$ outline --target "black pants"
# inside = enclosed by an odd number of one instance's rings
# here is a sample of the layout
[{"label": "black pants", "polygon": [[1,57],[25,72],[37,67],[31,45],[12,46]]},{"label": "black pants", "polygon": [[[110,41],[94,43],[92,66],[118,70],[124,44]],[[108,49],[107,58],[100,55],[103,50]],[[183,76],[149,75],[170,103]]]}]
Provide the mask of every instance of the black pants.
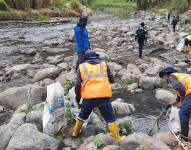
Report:
[{"label": "black pants", "polygon": [[173,24],[173,32],[176,32],[176,25],[178,24]]},{"label": "black pants", "polygon": [[143,57],[142,56],[144,44],[144,39],[138,39],[139,51],[139,58]]},{"label": "black pants", "polygon": [[78,58],[78,59],[76,63],[76,70],[78,70],[79,64],[80,66],[81,62],[82,64],[85,58],[85,52],[79,52],[78,54],[77,52]]}]

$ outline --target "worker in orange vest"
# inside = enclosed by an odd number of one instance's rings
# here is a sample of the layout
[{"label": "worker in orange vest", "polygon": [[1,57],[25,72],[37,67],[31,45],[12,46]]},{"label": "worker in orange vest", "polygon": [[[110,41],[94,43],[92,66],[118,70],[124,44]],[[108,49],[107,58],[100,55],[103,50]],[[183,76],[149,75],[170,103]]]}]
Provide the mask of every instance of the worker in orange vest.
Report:
[{"label": "worker in orange vest", "polygon": [[[108,125],[108,129],[110,130],[111,134],[118,142],[123,141],[124,137],[119,135],[119,129],[116,123],[116,119],[111,105],[110,99],[112,96],[112,90],[111,85],[110,83],[114,82],[113,77],[109,68],[105,62],[101,60],[100,59],[98,54],[97,54],[93,51],[87,51],[85,54],[85,62],[79,65],[79,68],[77,72],[77,76],[75,88],[76,98],[76,100],[78,104],[81,108],[81,110],[77,118],[75,126],[73,130],[72,137],[78,137],[79,134],[84,121],[88,118],[92,111],[95,107],[98,107],[105,121]],[[81,105],[80,103],[79,105],[81,97],[83,100]]]}]

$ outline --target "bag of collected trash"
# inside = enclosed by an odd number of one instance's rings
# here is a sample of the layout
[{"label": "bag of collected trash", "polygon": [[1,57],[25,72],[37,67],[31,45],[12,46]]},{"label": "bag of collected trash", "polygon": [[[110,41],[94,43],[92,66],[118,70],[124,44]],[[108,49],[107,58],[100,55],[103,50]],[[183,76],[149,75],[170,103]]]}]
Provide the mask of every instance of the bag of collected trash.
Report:
[{"label": "bag of collected trash", "polygon": [[170,112],[168,124],[169,128],[172,132],[176,132],[175,133],[180,131],[180,124],[179,113],[179,109],[176,107],[172,106],[171,108],[171,112]]},{"label": "bag of collected trash", "polygon": [[183,51],[185,43],[185,41],[186,40],[182,39],[177,46],[176,49],[177,50],[180,52]]},{"label": "bag of collected trash", "polygon": [[64,124],[66,122],[64,121],[65,117],[64,96],[64,90],[60,82],[55,82],[57,83],[52,83],[52,84],[47,86],[47,93],[46,104],[44,105],[43,118],[43,132],[50,135],[51,134],[57,133]]}]

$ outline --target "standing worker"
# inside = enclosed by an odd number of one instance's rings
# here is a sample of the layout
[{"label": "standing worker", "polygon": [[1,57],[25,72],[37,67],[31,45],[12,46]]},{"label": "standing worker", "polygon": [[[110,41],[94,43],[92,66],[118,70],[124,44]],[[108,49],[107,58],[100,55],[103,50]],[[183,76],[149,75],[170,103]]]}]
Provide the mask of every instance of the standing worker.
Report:
[{"label": "standing worker", "polygon": [[[73,130],[72,137],[77,137],[79,134],[84,121],[88,118],[92,111],[95,107],[98,107],[104,119],[107,124],[112,136],[119,142],[123,140],[125,138],[119,135],[119,129],[116,123],[115,124],[116,119],[111,105],[110,99],[112,96],[112,92],[111,85],[110,83],[114,82],[113,77],[111,73],[109,68],[105,62],[100,60],[99,55],[97,54],[93,51],[87,51],[85,54],[85,59],[84,63],[80,64],[77,72],[77,76],[75,88],[76,97],[76,101],[81,109],[81,110],[76,121],[76,122],[75,126]],[[84,99],[83,100],[82,104],[79,104],[82,97]]]},{"label": "standing worker", "polygon": [[84,61],[84,57],[85,53],[88,49],[90,49],[89,39],[88,34],[88,32],[86,28],[88,20],[88,17],[86,16],[81,16],[78,23],[77,24],[76,28],[75,26],[74,28],[76,43],[76,50],[78,57],[77,63],[76,66],[76,71],[78,68],[79,64],[80,64]]},{"label": "standing worker", "polygon": [[143,56],[142,55],[143,51],[144,43],[147,42],[148,34],[148,32],[146,28],[145,27],[144,21],[143,23],[142,21],[139,28],[138,26],[138,29],[136,30],[135,37],[136,42],[138,39],[139,51],[139,57],[141,60]]},{"label": "standing worker", "polygon": [[173,15],[171,25],[172,23],[173,28],[173,32],[176,32],[176,27],[178,23],[179,20],[178,20],[177,16]]},{"label": "standing worker", "polygon": [[182,73],[177,73],[177,71],[175,68],[171,67],[166,67],[166,68],[162,70],[159,72],[159,76],[165,80],[166,82],[171,84],[173,88],[177,91],[177,99],[175,100],[170,101],[170,102],[166,107],[166,109],[162,111],[162,112],[157,119],[158,121],[161,115],[162,116],[171,106],[171,105],[175,105],[178,103],[180,103],[180,109],[179,113],[181,128],[181,135],[185,136],[183,137],[188,137],[189,129],[189,121],[191,110],[191,75]]},{"label": "standing worker", "polygon": [[172,10],[169,10],[168,14],[167,15],[168,23],[170,23],[170,19],[172,14]]}]

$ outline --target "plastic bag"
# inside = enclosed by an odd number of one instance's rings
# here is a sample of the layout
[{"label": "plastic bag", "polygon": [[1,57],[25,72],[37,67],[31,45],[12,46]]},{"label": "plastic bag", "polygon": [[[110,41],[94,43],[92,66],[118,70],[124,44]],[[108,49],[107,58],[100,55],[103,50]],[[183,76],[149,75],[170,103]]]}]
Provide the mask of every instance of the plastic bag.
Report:
[{"label": "plastic bag", "polygon": [[60,82],[57,82],[47,86],[47,93],[46,104],[44,105],[43,118],[43,132],[50,135],[51,134],[57,133],[64,124],[64,118],[65,120],[64,112],[65,114],[64,99],[64,90]]},{"label": "plastic bag", "polygon": [[180,52],[183,51],[185,43],[185,41],[186,40],[182,39],[177,46],[176,49],[177,50]]},{"label": "plastic bag", "polygon": [[172,132],[176,132],[175,133],[180,131],[181,128],[180,127],[179,110],[177,107],[173,107],[172,105],[171,110],[168,123],[169,128]]}]

